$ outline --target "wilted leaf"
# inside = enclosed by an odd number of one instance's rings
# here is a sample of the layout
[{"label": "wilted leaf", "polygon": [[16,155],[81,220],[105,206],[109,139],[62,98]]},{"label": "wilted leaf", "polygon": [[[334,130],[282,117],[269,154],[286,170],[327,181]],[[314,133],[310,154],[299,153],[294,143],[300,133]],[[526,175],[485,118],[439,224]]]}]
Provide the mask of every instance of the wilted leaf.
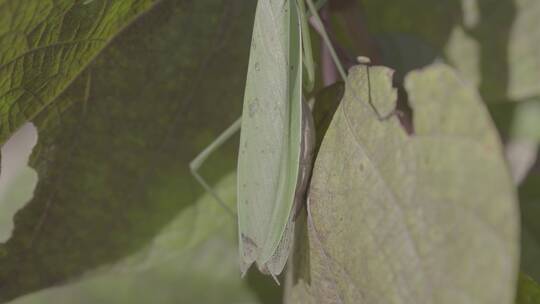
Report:
[{"label": "wilted leaf", "polygon": [[475,91],[465,86],[451,69],[443,65],[436,65],[410,74],[405,81],[413,111],[415,134],[408,136],[395,115],[391,115],[396,103],[396,92],[392,87],[392,73],[387,68],[358,66],[351,70],[344,98],[325,137],[315,164],[308,205],[311,216],[308,220],[309,244],[308,269],[294,269],[301,274],[289,293],[289,302],[294,303],[514,303],[519,253],[517,204],[513,185],[508,173],[497,134],[485,108]]},{"label": "wilted leaf", "polygon": [[[15,229],[10,240],[0,247],[0,299],[4,301],[38,289],[62,283],[96,267],[116,262],[142,248],[180,211],[192,204],[203,191],[189,174],[188,163],[226,127],[240,115],[252,22],[255,3],[238,0],[228,1],[203,0],[197,1],[169,0],[161,2],[121,34],[67,90],[34,120],[39,132],[39,141],[32,158],[32,166],[38,171],[39,180],[33,199],[15,218]],[[213,156],[201,173],[211,181],[234,168],[236,145],[230,144]]]},{"label": "wilted leaf", "polygon": [[53,101],[76,77],[89,63],[114,37],[121,30],[139,15],[152,7],[156,0],[129,0],[115,1],[97,0],[87,4],[82,1],[70,0],[59,1],[47,0],[0,0],[0,145],[13,132],[27,120],[32,119]]}]

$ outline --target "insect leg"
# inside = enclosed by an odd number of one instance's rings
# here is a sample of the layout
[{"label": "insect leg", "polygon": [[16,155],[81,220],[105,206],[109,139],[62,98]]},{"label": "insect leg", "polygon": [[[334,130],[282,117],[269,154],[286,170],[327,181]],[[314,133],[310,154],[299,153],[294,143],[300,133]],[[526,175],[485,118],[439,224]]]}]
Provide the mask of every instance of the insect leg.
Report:
[{"label": "insect leg", "polygon": [[298,10],[299,10],[301,31],[303,55],[303,63],[306,70],[307,78],[306,76],[305,88],[307,92],[312,92],[315,82],[314,60],[313,59],[311,40],[308,19],[306,12],[306,7],[302,0],[297,0]]},{"label": "insect leg", "polygon": [[305,0],[307,4],[311,14],[314,17],[316,25],[319,27],[319,32],[324,42],[328,47],[330,51],[331,56],[344,82],[346,79],[346,74],[329,37],[326,31],[323,23],[312,0]]},{"label": "insect leg", "polygon": [[224,201],[215,191],[204,179],[199,173],[198,170],[210,155],[222,145],[230,138],[240,129],[241,123],[241,118],[239,118],[221,134],[208,146],[199,154],[198,154],[194,160],[190,162],[189,166],[191,172],[195,178],[208,193],[210,193],[227,213],[236,218],[236,213],[229,208]]}]

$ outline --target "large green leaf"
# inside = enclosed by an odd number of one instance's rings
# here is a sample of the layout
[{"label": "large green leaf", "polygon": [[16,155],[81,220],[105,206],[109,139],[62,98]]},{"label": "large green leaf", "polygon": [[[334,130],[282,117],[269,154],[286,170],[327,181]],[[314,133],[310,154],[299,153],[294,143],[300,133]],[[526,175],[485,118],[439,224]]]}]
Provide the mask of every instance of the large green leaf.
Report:
[{"label": "large green leaf", "polygon": [[[32,200],[15,216],[15,229],[9,241],[0,247],[0,300],[5,301],[32,291],[62,283],[96,267],[112,263],[144,247],[178,212],[191,205],[202,191],[190,174],[187,164],[228,125],[236,119],[240,113],[255,2],[202,0],[198,1],[164,0],[124,31],[66,91],[33,120],[39,130],[39,141],[32,157],[32,166],[38,171],[39,181]],[[236,145],[230,144],[216,154],[202,170],[202,174],[211,181],[234,168]]]},{"label": "large green leaf", "polygon": [[347,82],[345,96],[326,134],[315,164],[308,202],[308,221],[309,249],[299,252],[305,256],[304,261],[296,263],[292,286],[287,293],[291,303],[513,303],[518,269],[519,246],[517,201],[514,187],[506,167],[497,133],[482,102],[475,91],[463,84],[450,67],[440,64],[409,74],[405,81],[413,111],[415,134],[408,136],[396,115],[390,115],[395,107],[397,91],[392,88],[392,73],[388,68],[359,66],[352,69]]},{"label": "large green leaf", "polygon": [[76,77],[103,48],[125,27],[139,15],[152,7],[156,0],[130,0],[114,1],[96,0],[91,2],[87,1],[65,0],[58,1],[48,0],[1,0],[0,5],[0,143],[4,142],[8,136],[27,120],[32,119],[53,101]]},{"label": "large green leaf", "polygon": [[[58,288],[54,288],[33,294],[12,302],[12,304],[55,303],[70,303],[74,304],[95,303],[128,303],[133,304],[160,303],[164,304],[171,303],[275,303],[280,300],[277,287],[271,280],[266,282],[272,285],[275,292],[263,302],[249,287],[247,280],[241,278],[238,268],[238,255],[236,235],[236,221],[217,204],[212,196],[204,195],[193,205],[184,209],[144,250],[118,263],[112,268],[107,268],[77,282]],[[230,208],[234,208],[236,200],[236,174],[230,174],[215,187],[228,204]]]}]

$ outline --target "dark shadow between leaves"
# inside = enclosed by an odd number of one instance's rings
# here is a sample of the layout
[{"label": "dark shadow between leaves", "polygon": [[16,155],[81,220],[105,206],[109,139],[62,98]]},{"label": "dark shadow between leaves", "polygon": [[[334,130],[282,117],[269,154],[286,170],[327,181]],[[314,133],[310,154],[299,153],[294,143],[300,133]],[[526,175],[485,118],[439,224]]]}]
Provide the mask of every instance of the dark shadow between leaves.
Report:
[{"label": "dark shadow between leaves", "polygon": [[520,186],[518,190],[521,212],[521,221],[523,237],[521,239],[521,270],[528,275],[535,279],[536,281],[540,281],[540,262],[539,258],[540,252],[540,221],[537,220],[540,218],[540,153],[537,157],[535,165],[532,167],[527,176]]}]

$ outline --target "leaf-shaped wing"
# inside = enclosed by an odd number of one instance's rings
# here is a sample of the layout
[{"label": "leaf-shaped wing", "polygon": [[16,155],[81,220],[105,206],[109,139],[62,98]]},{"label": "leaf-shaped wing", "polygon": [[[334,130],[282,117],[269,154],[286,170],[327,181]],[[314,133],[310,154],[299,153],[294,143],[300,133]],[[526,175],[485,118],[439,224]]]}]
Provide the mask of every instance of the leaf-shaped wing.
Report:
[{"label": "leaf-shaped wing", "polygon": [[242,121],[238,170],[238,207],[241,268],[243,273],[255,260],[261,270],[275,274],[280,273],[288,256],[289,240],[292,222],[290,216],[293,204],[298,174],[301,142],[302,113],[301,98],[302,83],[301,34],[296,1],[280,1],[260,0],[258,4],[255,20],[250,61],[247,80]]}]

